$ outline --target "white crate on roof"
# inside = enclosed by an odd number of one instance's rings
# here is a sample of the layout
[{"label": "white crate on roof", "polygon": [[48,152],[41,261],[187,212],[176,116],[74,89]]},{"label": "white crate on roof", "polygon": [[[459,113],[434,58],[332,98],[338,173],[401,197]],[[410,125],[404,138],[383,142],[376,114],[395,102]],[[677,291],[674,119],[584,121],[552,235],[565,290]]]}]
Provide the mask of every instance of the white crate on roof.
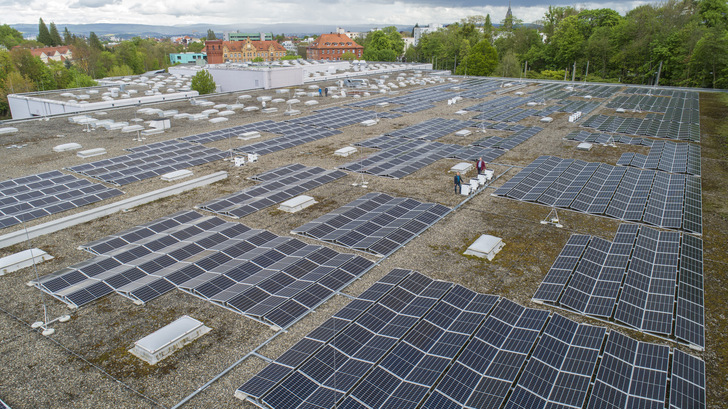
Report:
[{"label": "white crate on roof", "polygon": [[473,169],[474,165],[472,163],[466,162],[462,162],[457,164],[450,169],[450,172],[459,172],[463,174]]},{"label": "white crate on roof", "polygon": [[210,331],[211,329],[207,327],[201,322],[186,315],[184,315],[175,321],[145,337],[135,342],[134,346],[129,352],[150,364],[153,365]]},{"label": "white crate on roof", "polygon": [[482,258],[487,258],[490,262],[495,256],[505,245],[501,238],[490,235],[482,235],[463,253],[466,255],[471,255]]},{"label": "white crate on roof", "polygon": [[317,203],[314,198],[306,195],[300,195],[284,202],[279,205],[279,209],[286,212],[293,213],[297,212],[313,205]]}]

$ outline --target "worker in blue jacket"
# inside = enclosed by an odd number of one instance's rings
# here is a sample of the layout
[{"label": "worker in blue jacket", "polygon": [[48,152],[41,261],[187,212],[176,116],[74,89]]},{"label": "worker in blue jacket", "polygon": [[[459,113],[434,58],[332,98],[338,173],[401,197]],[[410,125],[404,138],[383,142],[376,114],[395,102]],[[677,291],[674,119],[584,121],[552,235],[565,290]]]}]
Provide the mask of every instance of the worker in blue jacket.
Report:
[{"label": "worker in blue jacket", "polygon": [[454,177],[455,193],[457,194],[461,194],[461,188],[462,178],[460,174],[460,172],[456,172],[456,174]]}]

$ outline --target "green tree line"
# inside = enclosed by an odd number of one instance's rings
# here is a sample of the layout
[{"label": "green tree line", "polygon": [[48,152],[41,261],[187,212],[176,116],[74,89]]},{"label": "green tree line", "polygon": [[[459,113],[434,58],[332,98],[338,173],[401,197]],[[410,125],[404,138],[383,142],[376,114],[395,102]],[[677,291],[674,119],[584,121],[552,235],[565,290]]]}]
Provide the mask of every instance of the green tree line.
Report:
[{"label": "green tree line", "polygon": [[404,56],[406,61],[432,62],[436,68],[453,70],[457,74],[520,77],[527,65],[528,77],[561,79],[574,76],[580,80],[618,82],[640,84],[655,84],[659,72],[660,85],[718,88],[728,88],[728,6],[724,0],[669,0],[664,3],[641,5],[622,16],[612,9],[576,9],[572,7],[550,7],[537,25],[524,25],[518,20],[503,22],[499,28],[492,26],[489,16],[473,16],[421,37],[417,46],[408,48]]}]

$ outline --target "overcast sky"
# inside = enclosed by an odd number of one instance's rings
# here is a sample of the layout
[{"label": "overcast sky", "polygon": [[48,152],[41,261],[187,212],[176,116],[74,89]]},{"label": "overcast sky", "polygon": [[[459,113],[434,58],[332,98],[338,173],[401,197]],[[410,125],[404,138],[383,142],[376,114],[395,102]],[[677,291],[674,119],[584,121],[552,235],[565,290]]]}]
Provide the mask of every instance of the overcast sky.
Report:
[{"label": "overcast sky", "polygon": [[[243,24],[248,25],[282,23],[319,24],[344,27],[357,24],[392,25],[406,25],[455,22],[467,16],[490,14],[493,22],[498,23],[504,18],[508,5],[507,1],[483,0],[381,0],[358,1],[350,0],[171,0],[0,0],[0,23],[14,24],[23,23],[37,23],[41,16],[47,24],[52,21],[61,27],[65,24],[104,23],[123,23],[161,25],[196,24],[200,23],[219,24]],[[579,8],[611,8],[622,14],[639,5],[657,1],[627,1],[574,3],[564,0],[521,0],[511,2],[514,16],[528,23],[541,19],[549,5],[570,5]]]}]

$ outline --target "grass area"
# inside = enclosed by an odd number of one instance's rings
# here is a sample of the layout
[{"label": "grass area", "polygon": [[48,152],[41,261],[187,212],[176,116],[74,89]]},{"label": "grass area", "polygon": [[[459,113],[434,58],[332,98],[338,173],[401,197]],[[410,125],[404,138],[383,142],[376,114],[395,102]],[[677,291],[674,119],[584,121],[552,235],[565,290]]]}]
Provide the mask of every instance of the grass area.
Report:
[{"label": "grass area", "polygon": [[701,127],[703,215],[704,235],[704,269],[706,350],[704,357],[706,364],[707,408],[724,408],[728,398],[728,388],[725,383],[728,378],[728,339],[726,335],[728,328],[725,309],[725,302],[728,297],[728,290],[726,286],[728,266],[728,192],[725,185],[728,178],[728,123],[725,118],[728,114],[728,94],[704,93],[700,95]]}]

